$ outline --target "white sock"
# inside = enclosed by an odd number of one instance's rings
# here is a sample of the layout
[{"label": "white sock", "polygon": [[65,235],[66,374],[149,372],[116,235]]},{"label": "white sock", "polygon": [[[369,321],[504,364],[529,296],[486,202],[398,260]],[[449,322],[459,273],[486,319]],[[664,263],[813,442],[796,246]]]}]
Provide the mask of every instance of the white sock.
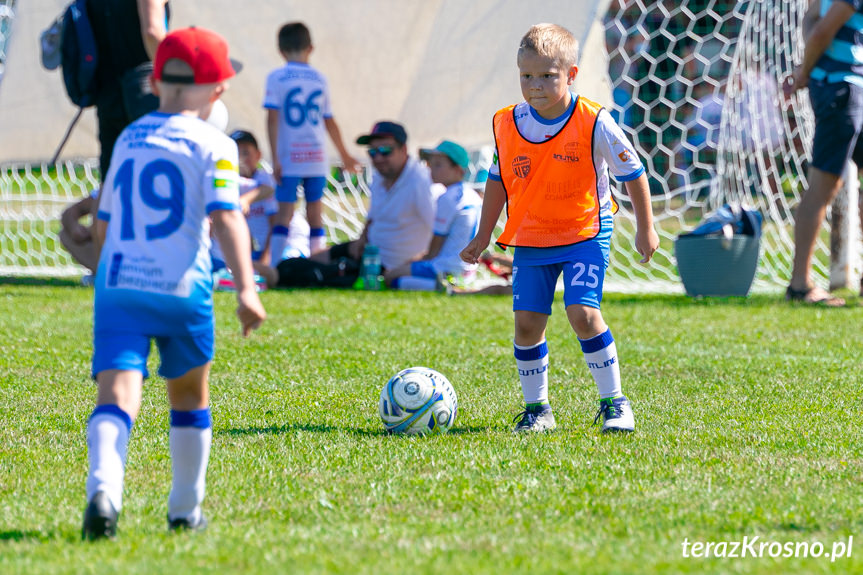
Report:
[{"label": "white sock", "polygon": [[187,519],[192,523],[196,523],[201,516],[201,506],[205,493],[207,468],[212,438],[212,428],[209,408],[192,411],[171,411],[171,423],[169,438],[173,472],[172,488],[169,497],[169,508],[168,515],[171,520],[181,518]]},{"label": "white sock", "polygon": [[270,241],[271,259],[271,264],[274,268],[278,263],[282,261],[284,252],[287,244],[289,229],[285,226],[276,225],[273,228]]},{"label": "white sock", "polygon": [[87,431],[88,452],[90,465],[86,487],[88,503],[98,491],[105,491],[116,511],[121,510],[125,466],[132,421],[129,415],[116,405],[99,405],[94,410],[88,422]]},{"label": "white sock", "polygon": [[610,329],[603,333],[587,340],[579,340],[585,359],[597,386],[601,399],[622,395],[620,374],[616,348]]},{"label": "white sock", "polygon": [[437,288],[437,279],[414,276],[403,276],[398,278],[394,284],[394,288],[404,291],[435,291]]},{"label": "white sock", "polygon": [[522,389],[526,404],[548,404],[548,363],[549,365],[547,342],[544,340],[534,346],[525,347],[514,344],[514,353]]}]

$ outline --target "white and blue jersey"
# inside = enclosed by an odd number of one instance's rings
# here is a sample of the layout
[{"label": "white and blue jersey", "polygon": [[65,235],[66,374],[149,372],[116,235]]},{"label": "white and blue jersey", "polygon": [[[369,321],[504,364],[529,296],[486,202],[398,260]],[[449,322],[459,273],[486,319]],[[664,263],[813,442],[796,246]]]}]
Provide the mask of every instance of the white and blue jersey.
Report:
[{"label": "white and blue jersey", "polygon": [[[273,196],[250,204],[246,219],[252,241],[252,255],[254,262],[260,258],[260,253],[267,244],[271,231],[271,217],[278,212],[278,203]],[[262,186],[274,187],[275,183],[272,174],[262,167],[258,167],[251,178],[239,177],[239,194],[242,196],[253,191]],[[217,239],[212,236],[211,254],[214,264],[214,269],[224,267],[224,256]]]},{"label": "white and blue jersey", "polygon": [[460,260],[460,251],[473,239],[477,231],[482,200],[471,186],[462,181],[447,187],[445,192],[437,198],[433,235],[445,237],[438,255],[431,260],[437,272],[445,272],[452,273],[470,271],[477,267]]},{"label": "white and blue jersey", "polygon": [[332,117],[328,87],[323,75],[305,63],[290,62],[267,75],[264,103],[264,108],[277,111],[279,116],[277,148],[273,153],[278,155],[283,177],[321,177],[329,174],[329,165],[326,152],[326,129],[324,120]]},{"label": "white and blue jersey", "polygon": [[[593,143],[593,160],[597,176],[597,189],[600,205],[601,231],[594,240],[608,245],[612,229],[612,201],[609,180],[610,172],[618,182],[631,181],[641,176],[645,169],[628,138],[606,110],[602,109],[597,115]],[[555,136],[564,127],[575,108],[576,95],[572,94],[571,104],[561,116],[550,120],[543,118],[525,101],[515,106],[514,115],[519,133],[528,141],[539,143]],[[578,251],[576,245],[551,248],[537,248],[517,247],[514,251],[514,265],[538,265],[571,261],[571,254]],[[489,180],[501,181],[497,153],[495,153],[493,163],[489,170]]]},{"label": "white and blue jersey", "polygon": [[856,12],[837,32],[829,46],[818,60],[810,75],[812,80],[821,81],[829,84],[841,82],[847,82],[863,87],[863,0],[821,0],[820,7],[820,17],[824,17],[834,2],[843,2],[850,5]]},{"label": "white and blue jersey", "polygon": [[98,219],[108,222],[106,240],[102,249],[95,285],[95,333],[135,333],[150,336],[194,335],[213,328],[209,214],[215,210],[238,209],[238,153],[236,143],[213,126],[195,117],[157,112],[145,116],[128,126],[118,139],[101,193]]}]

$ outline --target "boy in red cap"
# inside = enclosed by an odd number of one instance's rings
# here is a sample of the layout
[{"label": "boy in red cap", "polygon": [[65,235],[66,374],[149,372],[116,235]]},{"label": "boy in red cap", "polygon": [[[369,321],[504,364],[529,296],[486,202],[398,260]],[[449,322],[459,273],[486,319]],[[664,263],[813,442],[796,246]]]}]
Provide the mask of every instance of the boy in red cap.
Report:
[{"label": "boy in red cap", "polygon": [[238,314],[244,335],[259,326],[266,316],[255,289],[251,262],[249,232],[238,204],[238,147],[229,137],[205,121],[236,69],[228,57],[228,46],[221,36],[199,27],[172,31],[157,48],[152,85],[161,102],[158,110],[129,125],[119,137],[100,196],[96,230],[97,244],[103,244],[95,281],[93,374],[98,384],[97,404],[88,422],[89,472],[82,535],[87,540],[114,536],[122,499],[125,461],[131,427],[139,411],[151,340],[155,338],[161,360],[159,374],[166,378],[171,410],[170,445],[174,478],[168,504],[168,523],[170,529],[201,529],[207,525],[201,509],[212,433],[207,380],[214,352],[214,322],[209,247],[210,220],[237,283]]}]

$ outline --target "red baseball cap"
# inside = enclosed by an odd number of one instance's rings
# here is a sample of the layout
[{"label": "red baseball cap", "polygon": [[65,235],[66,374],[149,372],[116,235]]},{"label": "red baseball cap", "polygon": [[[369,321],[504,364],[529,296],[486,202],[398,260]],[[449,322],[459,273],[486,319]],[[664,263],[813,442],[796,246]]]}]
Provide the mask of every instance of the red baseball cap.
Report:
[{"label": "red baseball cap", "polygon": [[[182,84],[208,84],[219,83],[232,77],[243,68],[240,63],[228,57],[228,46],[223,37],[212,31],[203,28],[189,27],[170,32],[158,46],[154,64],[154,79],[166,82]],[[163,68],[166,62],[173,59],[178,59],[188,64],[193,69],[193,75],[163,74]]]}]

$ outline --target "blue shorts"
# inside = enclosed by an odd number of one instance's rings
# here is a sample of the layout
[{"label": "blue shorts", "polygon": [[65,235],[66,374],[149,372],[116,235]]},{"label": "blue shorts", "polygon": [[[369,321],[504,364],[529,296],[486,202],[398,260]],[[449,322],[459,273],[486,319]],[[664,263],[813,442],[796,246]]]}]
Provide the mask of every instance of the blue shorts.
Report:
[{"label": "blue shorts", "polygon": [[282,183],[277,185],[275,191],[275,197],[278,202],[295,203],[298,197],[298,187],[302,184],[306,202],[314,202],[322,199],[327,183],[326,177],[300,177],[282,176]]},{"label": "blue shorts", "polygon": [[853,159],[858,166],[863,166],[863,138],[859,137],[863,127],[863,87],[845,82],[827,84],[822,82],[812,81],[809,84],[809,94],[815,118],[815,131],[813,144],[811,165],[825,172],[837,175],[841,175],[849,158]]},{"label": "blue shorts", "polygon": [[437,277],[437,273],[432,262],[427,260],[417,261],[411,263],[411,275],[416,277],[431,278],[433,279]]},{"label": "blue shorts", "polygon": [[565,307],[575,304],[583,305],[594,308],[600,308],[605,272],[609,259],[608,241],[589,240],[571,248],[569,261],[565,262],[533,265],[520,264],[513,267],[512,281],[513,295],[513,311],[531,311],[547,315],[551,315],[556,285],[562,271],[563,273]]},{"label": "blue shorts", "polygon": [[158,374],[168,379],[180,377],[190,370],[202,366],[214,358],[214,332],[205,330],[197,334],[188,336],[158,336],[153,338],[143,335],[131,333],[103,332],[94,335],[94,351],[92,361],[92,373],[94,377],[103,371],[113,369],[138,371],[142,373],[144,378],[148,378],[147,361],[151,346],[151,339],[155,339],[161,360]]}]

